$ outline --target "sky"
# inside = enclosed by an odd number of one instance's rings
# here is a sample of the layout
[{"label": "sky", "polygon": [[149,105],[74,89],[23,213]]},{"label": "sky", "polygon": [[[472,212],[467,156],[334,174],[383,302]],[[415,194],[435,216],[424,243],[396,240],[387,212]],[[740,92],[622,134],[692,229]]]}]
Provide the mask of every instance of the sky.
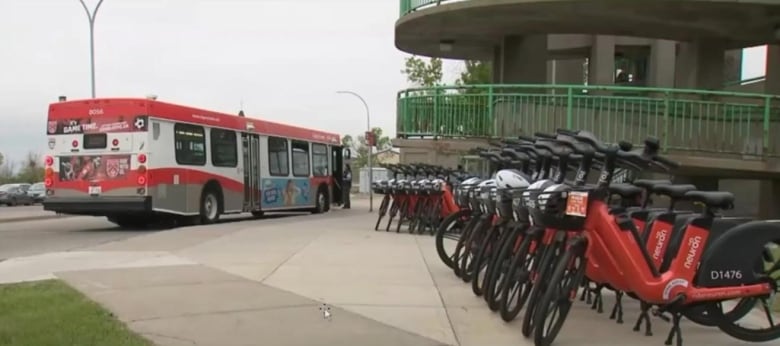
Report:
[{"label": "sky", "polygon": [[[246,115],[355,136],[366,130],[366,118],[362,102],[350,95],[336,94],[336,90],[350,90],[361,94],[370,106],[372,127],[381,127],[387,135],[394,136],[396,92],[409,86],[401,71],[406,55],[394,47],[394,24],[398,17],[398,0],[105,0],[98,13],[95,24],[96,86],[98,97],[142,97],[155,93],[159,100],[235,114],[243,105]],[[0,151],[12,160],[21,160],[28,151],[44,152],[46,148],[45,123],[47,105],[63,94],[70,99],[89,98],[90,92],[88,20],[78,0],[0,0]],[[761,51],[745,58],[746,76],[763,74]],[[459,62],[445,61],[445,82],[453,82],[462,67]],[[98,0],[85,0],[91,9]]]}]

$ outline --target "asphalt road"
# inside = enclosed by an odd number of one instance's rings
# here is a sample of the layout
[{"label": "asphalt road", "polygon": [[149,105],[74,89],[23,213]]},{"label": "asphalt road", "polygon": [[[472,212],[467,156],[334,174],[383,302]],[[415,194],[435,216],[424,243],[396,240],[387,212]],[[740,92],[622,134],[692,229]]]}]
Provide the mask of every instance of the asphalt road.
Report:
[{"label": "asphalt road", "polygon": [[109,222],[105,218],[91,217],[70,217],[62,218],[0,223],[0,259],[40,254],[49,252],[70,251],[129,238],[158,230],[124,230]]},{"label": "asphalt road", "polygon": [[[41,254],[50,252],[73,251],[107,243],[126,239],[154,232],[166,231],[159,228],[137,229],[123,229],[108,221],[104,217],[72,216],[7,222],[11,218],[20,215],[45,215],[40,206],[15,207],[0,211],[0,261],[9,258]],[[251,215],[247,214],[227,215],[221,217],[220,224],[227,224],[252,219]],[[265,219],[271,219],[296,215],[295,213],[267,215]],[[9,213],[1,213],[12,209],[19,209]]]}]

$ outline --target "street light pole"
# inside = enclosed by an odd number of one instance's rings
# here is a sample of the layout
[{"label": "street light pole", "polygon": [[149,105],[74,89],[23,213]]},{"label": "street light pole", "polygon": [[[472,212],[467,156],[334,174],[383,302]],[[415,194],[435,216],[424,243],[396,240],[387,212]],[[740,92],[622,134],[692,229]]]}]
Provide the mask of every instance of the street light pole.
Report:
[{"label": "street light pole", "polygon": [[84,1],[85,0],[79,0],[87,15],[89,22],[90,46],[90,53],[91,75],[91,93],[93,100],[96,96],[95,77],[95,61],[94,38],[94,28],[95,18],[98,11],[104,0],[99,0],[93,12],[90,11]]},{"label": "street light pole", "polygon": [[[372,148],[371,144],[368,147],[368,157],[369,179],[368,183],[369,195],[369,212],[373,212],[373,191],[372,187],[373,181]],[[367,128],[367,132],[371,132],[370,118],[370,114],[369,107],[364,99],[358,94],[354,92],[350,91],[337,91],[337,93],[342,94],[349,94],[354,96],[358,98],[363,104],[365,108],[366,112]]]}]

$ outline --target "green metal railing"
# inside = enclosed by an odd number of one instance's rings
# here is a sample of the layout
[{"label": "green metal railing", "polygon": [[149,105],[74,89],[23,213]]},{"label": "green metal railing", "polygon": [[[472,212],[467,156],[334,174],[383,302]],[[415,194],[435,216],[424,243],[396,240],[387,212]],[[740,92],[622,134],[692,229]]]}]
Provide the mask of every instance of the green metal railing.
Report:
[{"label": "green metal railing", "polygon": [[638,87],[607,87],[572,85],[476,85],[469,86],[410,89],[399,92],[397,102],[397,132],[399,137],[502,138],[537,132],[551,132],[558,128],[586,129],[609,141],[627,140],[636,143],[651,135],[659,137],[667,150],[740,155],[746,158],[753,157],[780,156],[780,139],[776,139],[780,129],[780,96],[769,95],[676,89],[662,89]]}]

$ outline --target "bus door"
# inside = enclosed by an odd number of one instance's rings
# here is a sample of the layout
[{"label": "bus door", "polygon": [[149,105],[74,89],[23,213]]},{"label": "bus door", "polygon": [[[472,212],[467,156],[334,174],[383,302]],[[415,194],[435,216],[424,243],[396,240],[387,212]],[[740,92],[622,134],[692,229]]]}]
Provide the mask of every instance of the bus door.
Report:
[{"label": "bus door", "polygon": [[260,148],[258,135],[243,133],[242,136],[244,180],[244,210],[251,211],[259,210],[261,193],[259,184],[260,178],[259,162],[260,158]]},{"label": "bus door", "polygon": [[333,172],[332,174],[334,182],[333,187],[333,202],[339,205],[343,203],[343,184],[342,177],[343,179],[344,159],[344,148],[341,146],[331,146],[332,154],[332,166]]}]

